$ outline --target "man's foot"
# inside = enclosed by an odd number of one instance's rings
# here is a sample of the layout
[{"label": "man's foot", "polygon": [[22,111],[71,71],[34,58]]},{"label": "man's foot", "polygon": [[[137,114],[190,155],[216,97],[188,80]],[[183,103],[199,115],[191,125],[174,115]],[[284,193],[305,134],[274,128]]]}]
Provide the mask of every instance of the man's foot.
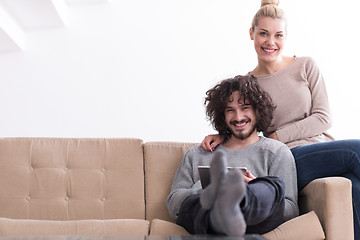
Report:
[{"label": "man's foot", "polygon": [[223,152],[219,151],[218,151],[214,153],[214,155],[210,164],[210,183],[202,192],[200,198],[200,202],[202,207],[206,209],[210,209],[213,207],[216,197],[218,190],[219,184],[221,180],[224,176],[227,170],[226,167],[226,160]]},{"label": "man's foot", "polygon": [[210,217],[213,229],[217,231],[225,234],[229,236],[240,236],[244,234],[246,230],[246,223],[240,208],[240,203],[244,197],[246,193],[246,184],[244,180],[240,169],[231,169],[224,177],[220,183],[217,195],[214,205],[210,213]]}]

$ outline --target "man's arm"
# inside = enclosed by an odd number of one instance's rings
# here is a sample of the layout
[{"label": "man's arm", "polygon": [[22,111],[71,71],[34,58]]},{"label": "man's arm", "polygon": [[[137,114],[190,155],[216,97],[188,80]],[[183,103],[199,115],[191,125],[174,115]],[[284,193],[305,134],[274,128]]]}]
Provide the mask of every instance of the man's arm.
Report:
[{"label": "man's arm", "polygon": [[193,166],[193,152],[191,147],[185,155],[177,170],[172,184],[170,193],[167,198],[166,204],[170,215],[172,219],[176,220],[181,206],[184,200],[189,196],[196,193],[200,192],[202,188],[199,180],[195,182],[193,174],[194,171]]},{"label": "man's arm", "polygon": [[285,221],[295,217],[299,215],[298,203],[297,175],[295,161],[293,156],[291,152],[287,146],[283,145],[278,151],[274,160],[269,170],[269,176],[278,176],[284,181],[285,185],[285,210],[284,215]]}]

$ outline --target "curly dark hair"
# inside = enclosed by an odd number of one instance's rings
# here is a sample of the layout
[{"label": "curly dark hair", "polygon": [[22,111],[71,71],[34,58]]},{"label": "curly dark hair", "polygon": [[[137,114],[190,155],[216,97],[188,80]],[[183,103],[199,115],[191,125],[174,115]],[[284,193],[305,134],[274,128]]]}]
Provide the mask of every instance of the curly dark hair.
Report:
[{"label": "curly dark hair", "polygon": [[256,126],[257,131],[260,132],[267,130],[270,125],[273,118],[273,112],[276,107],[272,102],[272,100],[269,94],[259,87],[257,80],[254,76],[243,76],[239,75],[222,81],[206,92],[206,96],[204,104],[206,107],[206,114],[214,128],[216,130],[222,135],[226,135],[226,138],[230,138],[231,134],[227,126],[225,119],[225,109],[231,94],[235,91],[239,91],[241,96],[248,100],[250,104],[254,109],[257,121]]}]

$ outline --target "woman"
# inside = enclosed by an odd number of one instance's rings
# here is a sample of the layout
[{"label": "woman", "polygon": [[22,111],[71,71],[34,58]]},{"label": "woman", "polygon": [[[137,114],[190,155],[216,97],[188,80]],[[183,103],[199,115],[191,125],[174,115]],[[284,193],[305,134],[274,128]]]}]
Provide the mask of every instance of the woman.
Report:
[{"label": "woman", "polygon": [[[360,140],[342,140],[336,141],[326,132],[331,126],[331,122],[325,83],[316,63],[309,57],[290,57],[281,55],[287,36],[287,23],[284,13],[278,6],[278,0],[262,0],[262,6],[254,17],[250,31],[250,36],[254,43],[254,47],[258,57],[258,66],[248,74],[256,76],[260,86],[270,94],[277,108],[274,113],[274,120],[271,127],[263,134],[267,137],[276,139],[288,145],[295,157],[298,175],[298,185],[299,191],[316,178],[335,176],[344,176],[352,181],[354,224],[355,239],[360,239],[360,149]],[[216,135],[209,135],[203,141],[201,145],[206,150],[213,151],[217,145],[225,141],[224,136]]]}]

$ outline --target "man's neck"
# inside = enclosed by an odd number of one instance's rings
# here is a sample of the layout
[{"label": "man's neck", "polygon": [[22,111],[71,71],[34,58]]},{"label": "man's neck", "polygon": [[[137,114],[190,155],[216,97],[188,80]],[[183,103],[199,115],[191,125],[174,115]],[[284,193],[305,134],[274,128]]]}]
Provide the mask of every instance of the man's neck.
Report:
[{"label": "man's neck", "polygon": [[239,139],[232,135],[230,139],[223,144],[223,145],[226,149],[233,150],[239,150],[247,147],[255,143],[260,140],[260,137],[258,136],[256,131],[254,131],[254,133],[247,138],[242,140],[243,139]]}]

